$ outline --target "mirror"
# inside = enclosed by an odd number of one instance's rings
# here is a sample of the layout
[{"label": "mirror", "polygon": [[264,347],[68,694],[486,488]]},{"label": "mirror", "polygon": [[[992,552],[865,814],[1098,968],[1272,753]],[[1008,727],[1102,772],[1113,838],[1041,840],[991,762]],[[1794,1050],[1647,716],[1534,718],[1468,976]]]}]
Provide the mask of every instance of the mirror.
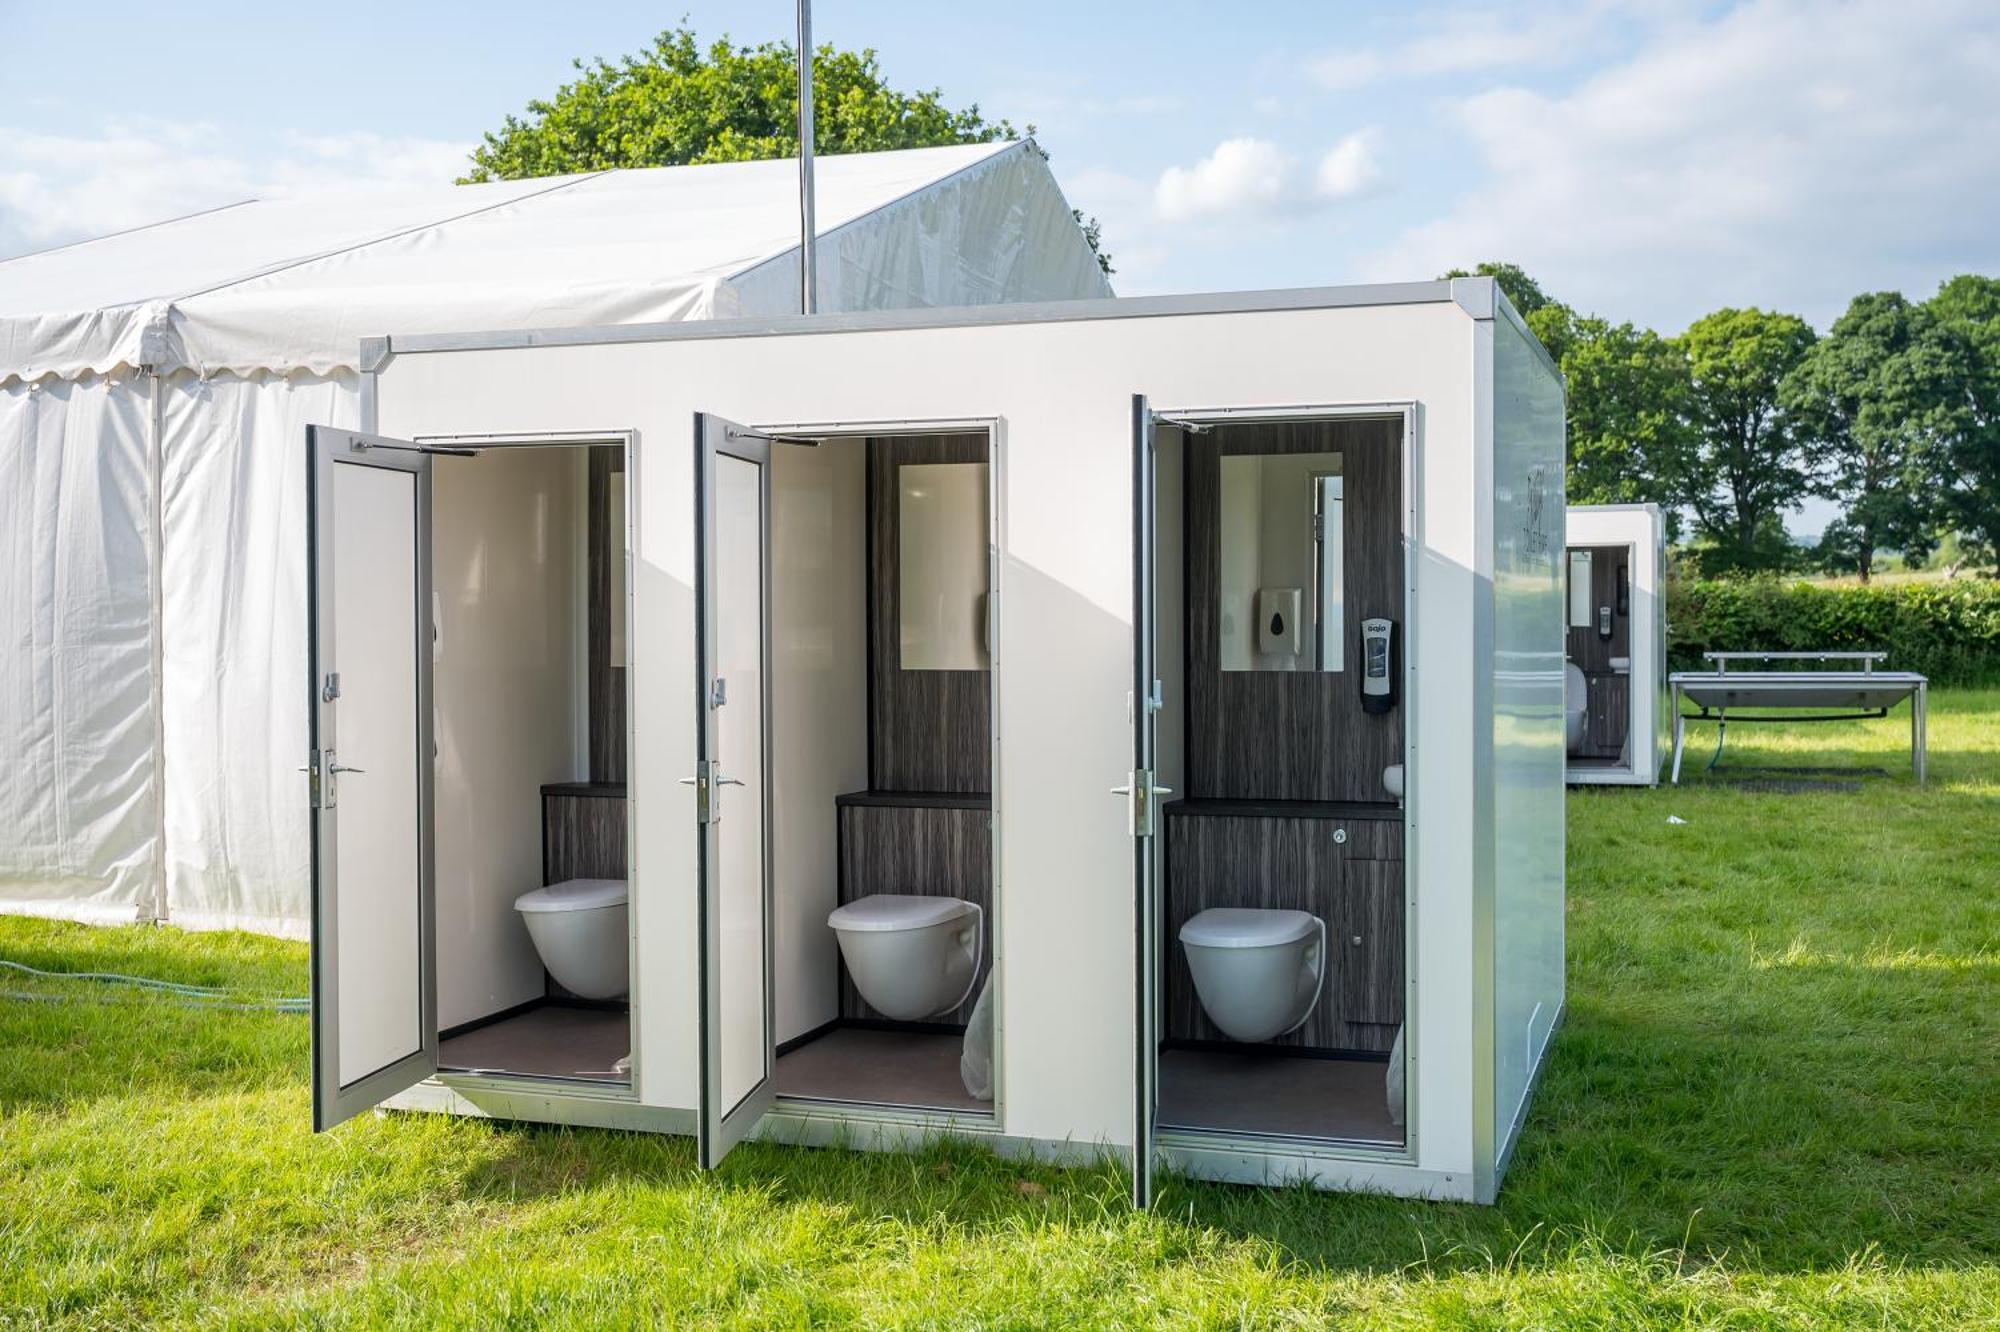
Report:
[{"label": "mirror", "polygon": [[1314,453],[1226,455],[1220,459],[1219,568],[1220,667],[1226,671],[1342,671],[1344,667],[1344,456],[1339,452]]},{"label": "mirror", "polygon": [[987,670],[988,516],[988,466],[978,463],[902,464],[897,469],[900,667],[905,670]]},{"label": "mirror", "polygon": [[1586,549],[1574,549],[1569,552],[1569,623],[1570,627],[1589,628],[1594,624],[1593,591],[1593,553]]}]

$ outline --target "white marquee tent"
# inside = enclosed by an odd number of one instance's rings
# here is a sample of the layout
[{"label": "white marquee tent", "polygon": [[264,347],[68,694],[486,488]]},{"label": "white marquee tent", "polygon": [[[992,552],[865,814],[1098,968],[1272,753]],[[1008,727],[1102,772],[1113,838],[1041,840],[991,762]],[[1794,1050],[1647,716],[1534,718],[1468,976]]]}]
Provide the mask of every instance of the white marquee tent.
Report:
[{"label": "white marquee tent", "polygon": [[[307,900],[305,660],[304,425],[360,426],[359,341],[373,335],[700,319],[794,312],[798,307],[796,161],[592,173],[494,184],[246,202],[0,264],[0,910],[99,921],[150,920],[303,935]],[[1100,297],[1111,293],[1039,151],[1026,142],[825,157],[816,164],[818,306],[823,311]]]}]

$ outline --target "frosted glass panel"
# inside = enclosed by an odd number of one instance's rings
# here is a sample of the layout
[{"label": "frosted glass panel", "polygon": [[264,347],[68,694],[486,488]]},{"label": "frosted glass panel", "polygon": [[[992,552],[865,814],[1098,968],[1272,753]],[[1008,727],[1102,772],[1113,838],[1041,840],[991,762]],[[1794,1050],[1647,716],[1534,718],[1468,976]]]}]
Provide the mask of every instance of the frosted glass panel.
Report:
[{"label": "frosted glass panel", "polygon": [[988,471],[986,463],[904,464],[898,468],[900,667],[905,670],[985,670],[988,666],[986,630],[988,579],[987,491]]},{"label": "frosted glass panel", "polygon": [[1220,460],[1219,537],[1220,664],[1225,671],[1340,671],[1344,669],[1344,482],[1341,452],[1225,456]]}]

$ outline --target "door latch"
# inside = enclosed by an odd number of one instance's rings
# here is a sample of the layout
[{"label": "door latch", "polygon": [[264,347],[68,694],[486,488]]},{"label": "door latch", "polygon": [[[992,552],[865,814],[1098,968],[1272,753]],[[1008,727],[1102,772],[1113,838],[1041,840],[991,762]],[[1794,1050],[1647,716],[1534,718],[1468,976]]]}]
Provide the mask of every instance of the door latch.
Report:
[{"label": "door latch", "polygon": [[309,765],[297,770],[309,775],[309,793],[310,807],[317,810],[335,808],[337,803],[336,774],[344,772],[361,772],[365,770],[337,764],[335,750],[312,750]]},{"label": "door latch", "polygon": [[697,774],[693,777],[679,779],[679,784],[694,786],[697,805],[697,822],[704,825],[718,823],[721,815],[719,796],[721,787],[745,785],[740,779],[719,776],[719,764],[714,759],[697,761]]},{"label": "door latch", "polygon": [[1173,794],[1172,789],[1156,784],[1157,772],[1147,769],[1138,769],[1132,773],[1126,785],[1111,788],[1111,793],[1128,798],[1128,824],[1131,834],[1136,837],[1153,836],[1157,830],[1158,796]]}]

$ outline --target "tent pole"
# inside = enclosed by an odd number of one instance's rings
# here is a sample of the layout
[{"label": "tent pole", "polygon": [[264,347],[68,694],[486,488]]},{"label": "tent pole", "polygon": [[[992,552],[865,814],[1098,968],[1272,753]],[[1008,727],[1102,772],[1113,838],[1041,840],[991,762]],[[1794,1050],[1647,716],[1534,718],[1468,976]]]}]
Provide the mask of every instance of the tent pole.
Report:
[{"label": "tent pole", "polygon": [[813,71],[810,0],[797,0],[797,59],[801,237],[800,255],[801,313],[816,313],[816,241],[813,152],[814,137]]},{"label": "tent pole", "polygon": [[167,875],[163,666],[164,662],[163,612],[163,573],[164,537],[163,496],[164,378],[154,366],[146,366],[150,414],[147,457],[149,637],[149,701],[151,713],[155,853],[153,859],[152,903],[145,919],[161,923],[169,918]]}]

